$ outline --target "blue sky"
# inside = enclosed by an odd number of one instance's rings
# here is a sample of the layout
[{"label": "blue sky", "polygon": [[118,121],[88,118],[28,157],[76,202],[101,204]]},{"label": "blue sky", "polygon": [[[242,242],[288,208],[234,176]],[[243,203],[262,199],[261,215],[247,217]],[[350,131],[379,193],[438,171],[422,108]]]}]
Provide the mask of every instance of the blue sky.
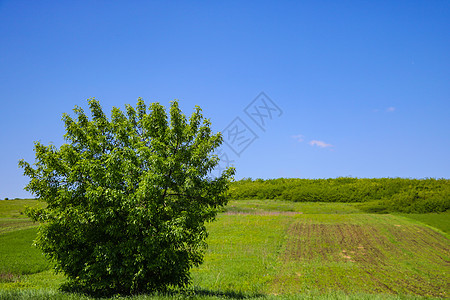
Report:
[{"label": "blue sky", "polygon": [[[450,172],[450,83],[450,1],[122,1],[0,1],[0,199],[30,196],[23,189],[28,180],[17,166],[19,158],[34,162],[33,141],[62,145],[64,130],[61,116],[77,105],[87,108],[86,98],[96,97],[108,113],[113,106],[124,108],[124,104],[134,104],[140,96],[148,103],[157,101],[167,106],[172,99],[179,99],[184,112],[189,115],[198,104],[216,131],[229,131],[225,138],[238,154],[224,144],[220,155],[227,155],[237,169],[237,177],[268,178],[286,177],[325,178],[343,176],[368,177],[449,178]],[[243,133],[240,140],[233,139],[232,129]]]}]

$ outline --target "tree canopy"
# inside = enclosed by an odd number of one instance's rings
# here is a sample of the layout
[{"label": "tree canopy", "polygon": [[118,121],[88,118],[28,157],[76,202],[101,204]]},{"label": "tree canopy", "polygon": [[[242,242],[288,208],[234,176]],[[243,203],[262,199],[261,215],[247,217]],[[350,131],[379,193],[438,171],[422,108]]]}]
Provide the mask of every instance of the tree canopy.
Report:
[{"label": "tree canopy", "polygon": [[205,222],[213,220],[219,209],[228,203],[225,194],[234,174],[234,168],[225,169],[218,177],[209,176],[220,160],[213,152],[222,142],[221,133],[212,133],[210,121],[202,116],[201,110],[197,105],[188,120],[180,110],[178,101],[171,102],[169,113],[158,102],[147,106],[139,97],[136,108],[126,104],[126,113],[113,107],[110,119],[105,115],[99,102],[93,98],[88,101],[91,113],[90,120],[81,107],[75,107],[76,119],[64,113],[63,118],[66,131],[64,137],[67,142],[58,148],[52,145],[46,146],[39,142],[35,143],[36,160],[33,165],[21,160],[19,164],[30,181],[26,188],[47,204],[45,208],[28,210],[28,215],[40,224],[36,244],[55,264],[56,270],[64,273],[69,280],[69,285],[95,294],[116,293],[137,293],[164,289],[171,286],[182,287],[190,283],[190,269],[202,263],[207,237]]}]

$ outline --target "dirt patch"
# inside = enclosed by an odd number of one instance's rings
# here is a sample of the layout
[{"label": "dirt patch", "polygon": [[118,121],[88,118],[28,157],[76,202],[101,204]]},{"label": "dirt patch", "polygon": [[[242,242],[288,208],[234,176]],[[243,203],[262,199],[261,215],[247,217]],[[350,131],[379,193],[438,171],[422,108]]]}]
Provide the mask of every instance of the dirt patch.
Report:
[{"label": "dirt patch", "polygon": [[7,283],[16,282],[20,280],[20,275],[14,274],[10,272],[2,272],[4,273],[0,273],[0,282],[3,283]]}]

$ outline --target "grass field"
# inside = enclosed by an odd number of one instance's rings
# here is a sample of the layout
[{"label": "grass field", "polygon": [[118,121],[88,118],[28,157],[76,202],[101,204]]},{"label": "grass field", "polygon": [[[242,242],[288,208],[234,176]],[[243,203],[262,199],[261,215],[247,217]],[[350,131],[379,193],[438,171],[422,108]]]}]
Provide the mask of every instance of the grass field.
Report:
[{"label": "grass field", "polygon": [[[370,214],[362,213],[350,203],[308,203],[266,200],[230,201],[226,210],[219,215],[216,221],[207,225],[210,235],[208,239],[209,248],[205,256],[205,263],[192,271],[193,286],[186,291],[167,295],[136,296],[131,299],[216,299],[221,298],[238,299],[249,298],[272,299],[401,299],[448,298],[450,290],[450,243],[448,235],[448,213],[415,215]],[[64,280],[63,276],[54,274],[39,252],[30,246],[36,230],[25,222],[0,234],[0,299],[88,299],[87,297],[59,292],[57,288]],[[4,219],[22,218],[19,212],[22,208],[18,203],[14,209],[9,202],[8,212],[1,212],[0,227],[9,226]],[[4,201],[0,201],[0,211],[3,210]]]},{"label": "grass field", "polygon": [[16,200],[4,200],[0,201],[0,234],[21,229],[33,227],[36,225],[25,215],[25,211],[26,207],[42,206],[42,203],[32,199],[20,199]]},{"label": "grass field", "polygon": [[401,216],[418,221],[422,223],[438,229],[442,231],[448,235],[449,233],[450,235],[450,211],[446,211],[446,212],[441,213],[437,213],[415,214],[400,214]]}]

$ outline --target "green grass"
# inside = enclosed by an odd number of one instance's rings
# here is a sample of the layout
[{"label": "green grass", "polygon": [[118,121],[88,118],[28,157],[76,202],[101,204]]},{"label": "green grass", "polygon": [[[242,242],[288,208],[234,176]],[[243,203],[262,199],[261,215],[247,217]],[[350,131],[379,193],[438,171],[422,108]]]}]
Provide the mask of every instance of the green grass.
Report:
[{"label": "green grass", "polygon": [[[401,217],[389,215],[347,214],[333,214],[334,207],[330,206],[326,214],[290,214],[286,215],[250,214],[221,215],[217,222],[210,225],[209,230],[213,238],[209,240],[210,248],[205,258],[205,264],[193,272],[195,285],[209,289],[226,291],[230,290],[269,294],[294,294],[318,291],[327,295],[336,290],[351,294],[358,293],[411,294],[427,296],[448,296],[449,269],[450,265],[449,240],[438,232]],[[321,211],[327,211],[324,206]]]},{"label": "green grass", "polygon": [[253,293],[263,292],[265,287],[271,282],[276,275],[278,267],[278,254],[281,250],[285,237],[285,229],[289,222],[283,215],[221,215],[216,222],[209,224],[208,229],[211,235],[208,240],[209,248],[205,258],[205,263],[198,268],[193,270],[193,285],[211,290],[248,292]]},{"label": "green grass", "polygon": [[[226,293],[204,290],[187,290],[187,291],[168,294],[158,294],[130,296],[116,296],[112,299],[150,300],[176,300],[181,299],[204,300],[229,299],[243,299],[274,300],[295,300],[299,299],[318,300],[408,300],[431,299],[440,299],[438,298],[430,298],[417,296],[399,295],[390,295],[380,294],[376,295],[359,293],[350,295],[337,291],[326,294],[315,292],[309,292],[301,294],[291,295],[255,295],[244,293]],[[54,289],[23,289],[21,290],[0,290],[0,300],[29,300],[33,299],[72,300],[85,300],[93,298],[84,295],[63,293]]]},{"label": "green grass", "polygon": [[25,212],[26,207],[40,207],[45,204],[33,199],[19,199],[15,200],[4,200],[0,201],[0,234],[17,230],[22,229],[28,228],[36,226],[26,215]]},{"label": "green grass", "polygon": [[24,229],[28,228],[35,227],[38,225],[29,219],[21,218],[0,218],[0,234],[8,232],[15,231],[20,229]]},{"label": "green grass", "polygon": [[28,218],[25,214],[25,209],[28,205],[30,207],[37,206],[42,207],[43,203],[38,201],[34,199],[19,199],[15,200],[1,200],[0,203],[0,218]]},{"label": "green grass", "polygon": [[3,281],[10,281],[14,278],[13,274],[18,275],[31,274],[41,272],[50,268],[50,265],[38,249],[32,246],[32,242],[36,236],[37,228],[29,228],[0,234],[0,274]]},{"label": "green grass", "polygon": [[279,275],[273,286],[274,291],[285,293],[295,293],[302,290],[318,289],[324,292],[339,290],[348,293],[372,293],[411,294],[442,297],[448,295],[449,269],[449,240],[430,228],[424,227],[395,216],[388,215],[378,216],[355,215],[344,221],[332,222],[329,216],[322,219],[320,214],[313,218],[300,218],[291,224],[289,230],[290,234],[281,258],[283,262]]},{"label": "green grass", "polygon": [[334,203],[312,202],[297,202],[278,200],[231,200],[224,211],[229,213],[260,214],[266,212],[276,213],[293,212],[304,214],[342,214],[361,213],[361,211],[352,204],[344,203]]},{"label": "green grass", "polygon": [[450,234],[450,211],[446,211],[446,212],[441,213],[437,213],[415,214],[398,214],[400,215],[407,218],[415,220],[433,227],[438,229],[446,233],[446,234]]},{"label": "green grass", "polygon": [[[122,299],[314,299],[420,299],[444,298],[449,296],[450,268],[450,243],[447,235],[443,233],[448,225],[448,213],[416,215],[367,214],[360,211],[351,204],[339,203],[299,203],[277,200],[240,200],[230,202],[229,206],[218,216],[216,221],[208,224],[209,239],[204,264],[192,270],[193,285],[186,291],[165,295],[154,295],[127,297]],[[0,269],[4,274],[17,276],[0,282],[0,299],[89,299],[84,296],[60,292],[57,287],[64,282],[64,276],[53,274],[39,252],[30,246],[36,232],[34,227],[0,234]]]}]

